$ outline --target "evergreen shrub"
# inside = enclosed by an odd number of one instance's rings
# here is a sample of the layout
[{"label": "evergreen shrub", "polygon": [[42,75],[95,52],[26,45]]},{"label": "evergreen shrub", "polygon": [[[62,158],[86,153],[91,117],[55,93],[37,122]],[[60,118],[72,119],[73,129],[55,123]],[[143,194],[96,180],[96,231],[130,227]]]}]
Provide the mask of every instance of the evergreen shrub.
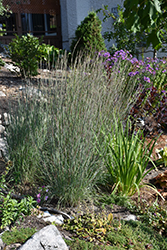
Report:
[{"label": "evergreen shrub", "polygon": [[77,28],[75,33],[75,37],[72,42],[70,48],[74,59],[80,51],[84,52],[84,55],[88,55],[88,54],[92,56],[97,51],[99,51],[106,50],[104,40],[102,36],[101,31],[102,25],[101,27],[101,22],[96,13],[92,11],[88,15],[81,23]]}]

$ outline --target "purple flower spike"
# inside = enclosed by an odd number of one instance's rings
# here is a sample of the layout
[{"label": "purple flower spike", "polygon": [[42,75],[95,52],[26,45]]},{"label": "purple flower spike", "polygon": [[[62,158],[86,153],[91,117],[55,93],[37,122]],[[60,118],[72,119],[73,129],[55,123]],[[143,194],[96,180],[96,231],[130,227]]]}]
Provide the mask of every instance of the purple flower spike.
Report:
[{"label": "purple flower spike", "polygon": [[39,199],[37,199],[37,203],[40,203],[41,200]]}]

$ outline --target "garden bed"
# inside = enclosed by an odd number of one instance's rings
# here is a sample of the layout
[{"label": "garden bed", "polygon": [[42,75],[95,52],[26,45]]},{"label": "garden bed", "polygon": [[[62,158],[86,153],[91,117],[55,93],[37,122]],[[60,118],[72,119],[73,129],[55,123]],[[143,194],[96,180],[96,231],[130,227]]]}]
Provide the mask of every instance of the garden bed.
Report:
[{"label": "garden bed", "polygon": [[[8,103],[13,107],[17,104],[17,100],[22,90],[24,80],[15,76],[15,75],[11,73],[2,66],[0,73],[0,89],[6,96],[0,98],[0,114],[8,113],[11,108]],[[126,207],[114,204],[111,206],[105,204],[105,213],[108,214],[112,213],[116,218],[123,218],[130,213]],[[41,223],[41,221],[34,216],[25,217],[23,221],[20,221],[20,223],[16,223],[16,227],[20,228],[21,227],[25,228],[26,227],[31,227],[32,223],[38,230],[44,226],[45,226],[45,223]],[[88,207],[91,211],[91,204],[87,203],[86,204],[82,203],[77,207],[65,207],[61,209],[65,212],[73,216],[78,215],[78,211],[82,211],[83,214],[88,212]],[[16,194],[27,195],[29,194],[36,198],[37,190],[30,186],[29,183],[25,183],[24,187],[15,185],[14,188]],[[141,200],[146,200],[148,204],[152,204],[157,200],[157,195],[155,191],[144,188],[141,191]],[[155,145],[152,155],[153,160],[157,159],[156,149],[163,148],[167,143],[167,135],[165,130],[163,133],[158,139]],[[148,183],[156,176],[164,172],[167,168],[161,166],[156,169],[158,170],[153,170],[142,180]],[[37,87],[38,78],[43,77],[50,78],[50,72],[44,71],[43,73],[41,70],[41,75],[32,79],[35,87]],[[6,167],[4,159],[0,159],[0,171],[2,174]],[[68,232],[69,231],[64,230],[60,227],[58,227],[64,235],[71,237],[74,236]],[[92,209],[96,213],[101,213],[101,206],[94,205],[96,206]],[[162,207],[166,208],[166,203],[159,197],[159,203]],[[138,195],[136,194],[130,198],[138,204]],[[51,206],[55,208],[57,205],[55,200],[52,200]],[[152,138],[158,136],[157,133],[151,135]],[[150,138],[145,139],[149,142]],[[152,165],[148,165],[148,169],[149,167]],[[61,74],[60,70],[58,73]]]}]

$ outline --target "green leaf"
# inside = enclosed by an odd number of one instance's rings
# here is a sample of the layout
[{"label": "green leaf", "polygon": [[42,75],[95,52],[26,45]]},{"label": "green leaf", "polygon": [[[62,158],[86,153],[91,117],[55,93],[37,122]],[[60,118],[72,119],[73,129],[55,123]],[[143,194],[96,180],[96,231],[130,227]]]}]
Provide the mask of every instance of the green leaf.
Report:
[{"label": "green leaf", "polygon": [[160,36],[160,31],[157,31],[157,33],[154,29],[151,34],[149,34],[147,41],[147,45],[148,47],[151,43],[152,44],[154,49],[156,49],[160,47],[162,42]]},{"label": "green leaf", "polygon": [[[153,0],[155,8],[157,12],[162,13],[161,9],[161,5],[159,0]],[[152,1],[151,2],[152,4]]]}]

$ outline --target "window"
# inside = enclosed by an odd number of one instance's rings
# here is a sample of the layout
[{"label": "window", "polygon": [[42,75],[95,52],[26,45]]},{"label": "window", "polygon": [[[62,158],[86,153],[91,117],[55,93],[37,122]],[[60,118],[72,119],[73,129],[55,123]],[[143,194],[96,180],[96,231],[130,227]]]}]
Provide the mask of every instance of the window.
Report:
[{"label": "window", "polygon": [[44,35],[45,33],[44,17],[44,14],[32,14],[32,27],[33,35]]},{"label": "window", "polygon": [[44,14],[32,14],[22,13],[21,16],[22,28],[23,34],[30,33],[34,35],[57,35],[56,30],[57,32],[57,26],[56,15]]},{"label": "window", "polygon": [[55,34],[57,30],[57,24],[56,15],[51,15],[47,14],[47,28],[48,34],[54,33]]}]

